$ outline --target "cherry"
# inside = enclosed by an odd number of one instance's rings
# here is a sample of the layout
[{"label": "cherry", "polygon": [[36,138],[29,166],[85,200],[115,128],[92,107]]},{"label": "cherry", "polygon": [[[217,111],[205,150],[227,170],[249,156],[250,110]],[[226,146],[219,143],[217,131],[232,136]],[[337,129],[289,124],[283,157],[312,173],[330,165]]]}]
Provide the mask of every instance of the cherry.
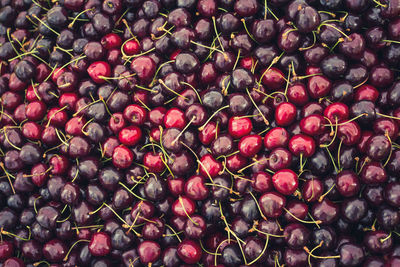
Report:
[{"label": "cherry", "polygon": [[95,83],[100,84],[105,83],[106,81],[104,78],[110,77],[111,73],[111,68],[109,64],[103,61],[95,61],[97,62],[93,62],[88,68],[87,71],[89,75]]},{"label": "cherry", "polygon": [[284,102],[284,103],[279,104],[275,111],[275,118],[277,125],[282,126],[287,126],[289,125],[295,120],[296,116],[296,108],[293,104],[288,102]]},{"label": "cherry", "polygon": [[140,259],[141,262],[146,265],[150,264],[150,265],[155,262],[160,258],[161,254],[161,248],[159,244],[153,241],[146,241],[148,240],[141,242],[138,247],[138,252]]},{"label": "cherry", "polygon": [[298,156],[302,155],[306,157],[309,157],[313,155],[315,151],[315,143],[314,139],[306,135],[300,134],[296,135],[294,135],[289,141],[288,145],[289,149],[294,155]]},{"label": "cherry", "polygon": [[243,137],[251,133],[252,128],[252,124],[250,119],[246,117],[233,117],[229,119],[228,126],[228,130],[230,135],[236,139]]},{"label": "cherry", "polygon": [[267,132],[264,138],[264,144],[265,148],[271,150],[275,148],[282,147],[286,147],[288,143],[289,139],[289,135],[286,129],[280,127],[276,127]]},{"label": "cherry", "polygon": [[206,199],[209,193],[209,189],[205,186],[205,178],[200,175],[195,175],[193,176],[192,176],[185,182],[183,190],[184,190],[186,196],[187,196],[192,199],[197,201]]},{"label": "cherry", "polygon": [[286,200],[285,197],[278,193],[274,192],[267,192],[262,195],[259,199],[259,204],[263,214],[269,218],[276,218],[280,216],[281,215],[286,204]]},{"label": "cherry", "polygon": [[118,135],[118,140],[124,145],[129,146],[133,146],[137,144],[140,140],[142,137],[142,132],[140,128],[136,126],[128,126],[128,127],[121,129],[121,130]]},{"label": "cherry", "polygon": [[257,135],[249,135],[241,138],[239,142],[238,147],[239,150],[241,155],[245,157],[252,157],[256,155],[260,150],[262,146],[262,140],[261,136]]},{"label": "cherry", "polygon": [[312,136],[319,135],[323,133],[325,129],[324,124],[325,120],[324,120],[323,116],[315,114],[316,115],[310,115],[304,118],[300,121],[300,128],[302,132],[308,135]]},{"label": "cherry", "polygon": [[42,252],[45,259],[51,262],[59,262],[63,260],[67,252],[67,248],[64,243],[57,239],[53,239],[44,244]]},{"label": "cherry", "polygon": [[200,171],[201,175],[205,177],[209,177],[209,176],[213,178],[217,176],[222,169],[222,164],[218,161],[211,156],[213,155],[207,154],[200,159]]},{"label": "cherry", "polygon": [[[212,121],[208,123],[207,123],[205,127],[200,131],[198,135],[199,141],[205,145],[208,145],[212,143],[218,135],[220,131],[220,128],[217,127],[217,123],[216,123]],[[230,133],[233,138],[234,136],[234,135]]]},{"label": "cherry", "polygon": [[176,108],[170,108],[166,113],[164,117],[164,126],[167,128],[174,128],[183,129],[186,124],[186,121],[184,113],[180,109]]},{"label": "cherry", "polygon": [[125,169],[129,167],[132,163],[134,159],[134,155],[132,151],[128,148],[122,145],[119,145],[114,149],[112,157],[112,160],[115,167]]},{"label": "cherry", "polygon": [[290,195],[294,193],[298,186],[298,179],[297,174],[292,171],[288,169],[284,169],[276,172],[272,177],[272,182],[276,190],[282,194],[286,195]]},{"label": "cherry", "polygon": [[8,241],[1,241],[0,244],[0,260],[4,261],[12,257],[14,251],[14,247],[12,243]]},{"label": "cherry", "polygon": [[190,239],[186,239],[179,243],[179,244],[177,248],[177,253],[180,259],[186,263],[189,264],[194,264],[200,260],[202,255],[202,251],[200,246],[197,242]]}]

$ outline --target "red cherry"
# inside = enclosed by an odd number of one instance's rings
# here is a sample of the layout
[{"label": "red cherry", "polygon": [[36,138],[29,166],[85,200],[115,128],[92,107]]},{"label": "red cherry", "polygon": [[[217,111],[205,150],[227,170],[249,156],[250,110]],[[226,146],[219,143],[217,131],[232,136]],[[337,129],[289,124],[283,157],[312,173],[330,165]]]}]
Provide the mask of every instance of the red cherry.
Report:
[{"label": "red cherry", "polygon": [[138,247],[138,252],[140,259],[141,263],[147,266],[150,266],[160,258],[161,254],[161,248],[159,244],[153,241],[146,241],[148,240],[141,242]]},{"label": "red cherry", "polygon": [[199,244],[195,241],[188,239],[186,239],[179,243],[177,250],[178,255],[181,260],[188,264],[194,264],[200,261],[200,260],[202,256],[202,250]]},{"label": "red cherry", "polygon": [[325,130],[326,129],[324,125],[325,119],[320,115],[314,114],[316,115],[311,115],[304,118],[300,121],[300,128],[303,133],[313,136],[322,134]]},{"label": "red cherry", "polygon": [[77,136],[81,136],[83,134],[82,129],[86,122],[86,120],[82,117],[74,117],[67,121],[65,125],[65,130],[66,134]]},{"label": "red cherry", "polygon": [[26,108],[25,113],[28,120],[34,121],[38,121],[42,119],[46,114],[47,108],[44,102],[40,101],[34,101],[29,103],[26,106]]},{"label": "red cherry", "polygon": [[165,166],[161,158],[162,154],[161,156],[160,153],[148,152],[144,155],[143,160],[143,165],[147,167],[149,172],[157,173],[161,173],[165,168]]},{"label": "red cherry", "polygon": [[334,124],[337,118],[338,123],[339,122],[340,122],[347,119],[349,116],[349,110],[348,106],[342,103],[336,102],[338,103],[333,103],[326,107],[324,111],[324,116],[326,117]]},{"label": "red cherry", "polygon": [[248,70],[251,70],[253,66],[254,62],[254,58],[249,56],[242,58],[239,63],[241,67],[242,67]]},{"label": "red cherry", "polygon": [[74,111],[75,109],[76,104],[78,100],[78,96],[76,93],[72,93],[71,92],[67,93],[63,93],[59,98],[59,106],[62,107],[66,106],[68,107],[64,110],[70,111]]},{"label": "red cherry", "polygon": [[137,144],[140,140],[142,137],[142,132],[140,128],[136,126],[129,126],[127,127],[122,129],[119,133],[118,138],[121,143],[127,146],[133,146]]},{"label": "red cherry", "polygon": [[52,74],[51,78],[54,83],[58,83],[57,82],[58,77],[59,77],[68,70],[64,69],[66,68],[64,68],[58,67],[60,68],[55,68],[54,72]]},{"label": "red cherry", "polygon": [[374,102],[378,99],[379,95],[379,91],[374,87],[370,85],[365,84],[357,88],[357,89],[354,94],[354,101],[356,102],[364,100]]},{"label": "red cherry", "polygon": [[292,155],[287,149],[283,148],[274,148],[269,155],[269,160],[267,161],[267,165],[271,170],[275,171],[288,168],[291,165],[292,161]]},{"label": "red cherry", "polygon": [[272,176],[269,174],[265,172],[257,172],[252,175],[252,188],[256,191],[262,193],[266,192],[271,191],[273,185],[272,182]]},{"label": "red cherry", "polygon": [[359,193],[360,187],[360,182],[358,177],[354,172],[350,171],[343,171],[337,175],[336,178],[336,187],[340,194],[345,197],[350,197],[354,196]]},{"label": "red cherry", "polygon": [[177,108],[172,108],[168,110],[164,117],[164,126],[167,128],[174,128],[183,129],[186,125],[186,121],[185,117],[184,112]]},{"label": "red cherry", "polygon": [[262,82],[265,87],[269,90],[276,90],[281,89],[283,88],[285,84],[285,80],[284,78],[285,76],[283,72],[277,68],[272,67],[267,70],[262,70],[261,72],[263,76],[262,77]]},{"label": "red cherry", "polygon": [[105,157],[110,158],[112,157],[114,149],[120,144],[117,138],[113,136],[112,136],[108,138],[107,139],[103,144],[102,147],[104,154]]},{"label": "red cherry", "polygon": [[171,209],[175,216],[186,217],[191,215],[194,214],[196,207],[194,202],[189,198],[185,196],[181,196],[173,202]]},{"label": "red cherry", "polygon": [[276,190],[281,193],[285,195],[290,195],[294,193],[298,187],[298,178],[296,173],[289,169],[285,169],[277,172],[272,176],[272,182]]},{"label": "red cherry", "polygon": [[124,118],[123,114],[119,113],[114,113],[112,117],[110,119],[108,125],[111,130],[112,131],[116,134],[117,134],[126,126],[126,122]]},{"label": "red cherry", "polygon": [[[35,141],[40,140],[42,137],[42,129],[41,125],[40,125],[35,122],[27,122],[23,124],[21,132],[22,132],[23,136],[27,138],[28,139]],[[48,128],[50,128],[49,126]]]},{"label": "red cherry", "polygon": [[124,51],[126,55],[131,56],[136,54],[140,52],[140,45],[137,40],[133,39],[126,42],[125,43],[123,47],[123,51]]},{"label": "red cherry", "polygon": [[324,187],[322,182],[320,181],[322,180],[314,179],[310,179],[303,183],[302,192],[303,199],[307,202],[313,202],[318,200],[319,198],[323,193]]},{"label": "red cherry", "polygon": [[184,188],[185,195],[192,199],[197,201],[206,199],[209,193],[209,189],[205,185],[205,180],[203,176],[199,175],[194,175],[189,178],[185,183]]},{"label": "red cherry", "polygon": [[296,107],[291,103],[287,102],[282,102],[284,103],[279,104],[276,109],[275,112],[275,119],[278,126],[286,126],[290,125],[294,121],[296,117],[297,111]]},{"label": "red cherry", "polygon": [[68,160],[65,156],[61,155],[55,155],[51,157],[49,161],[49,166],[51,169],[51,174],[56,175],[61,175],[65,173],[68,169],[69,165],[69,161]]},{"label": "red cherry", "polygon": [[360,139],[361,135],[361,130],[359,126],[356,122],[352,121],[345,121],[344,124],[339,125],[337,130],[338,132],[337,134],[339,138],[343,140],[343,144],[349,146],[355,145]]},{"label": "red cherry", "polygon": [[131,68],[137,75],[142,82],[147,82],[153,79],[156,69],[156,65],[152,58],[148,56],[141,56],[134,59],[131,64]]},{"label": "red cherry", "polygon": [[264,144],[265,148],[269,150],[273,150],[275,148],[282,147],[286,147],[288,143],[289,139],[289,135],[285,128],[277,127],[268,131],[266,135],[264,137]]},{"label": "red cherry", "polygon": [[268,193],[264,193],[259,199],[258,202],[263,214],[267,217],[270,218],[277,218],[282,214],[283,210],[283,209],[286,205],[286,198],[277,192],[266,192]]},{"label": "red cherry", "polygon": [[28,102],[37,101],[39,101],[37,89],[36,87],[35,89],[31,86],[33,85],[29,85],[26,91],[25,97]]},{"label": "red cherry", "polygon": [[238,145],[238,149],[239,149],[241,155],[245,157],[250,157],[250,158],[254,156],[259,152],[262,147],[262,140],[261,136],[257,135],[248,135],[250,136],[246,136],[241,139]]},{"label": "red cherry", "polygon": [[216,123],[212,121],[208,123],[207,124],[201,131],[200,130],[198,136],[201,143],[205,145],[208,145],[212,143],[218,135],[220,131],[220,130],[219,126],[217,129],[217,123]]},{"label": "red cherry", "polygon": [[95,232],[91,237],[91,239],[88,247],[91,254],[96,257],[102,256],[106,256],[110,253],[111,249],[111,239],[109,235],[107,233],[103,232]]},{"label": "red cherry", "polygon": [[2,262],[6,260],[12,256],[14,251],[14,247],[12,243],[8,241],[2,240],[4,241],[0,241],[0,261],[2,261]]},{"label": "red cherry", "polygon": [[163,124],[164,117],[167,111],[168,110],[163,107],[157,107],[148,112],[148,116],[149,120],[154,126],[158,126]]},{"label": "red cherry", "polygon": [[287,95],[289,102],[293,103],[298,106],[303,106],[309,102],[309,98],[308,95],[307,90],[304,84],[300,83],[296,83],[296,84],[289,86],[287,91]]},{"label": "red cherry", "polygon": [[167,178],[167,185],[170,193],[171,192],[174,196],[178,196],[182,194],[184,189],[185,181],[183,178],[175,177],[174,179],[172,176]]},{"label": "red cherry", "polygon": [[250,134],[251,131],[253,127],[252,123],[250,119],[246,117],[231,117],[229,120],[228,125],[228,129],[229,133],[233,138],[238,139],[249,134]]},{"label": "red cherry", "polygon": [[132,163],[134,159],[134,155],[132,151],[128,148],[122,145],[119,145],[114,149],[112,157],[112,160],[115,167],[124,169],[129,167]]},{"label": "red cherry", "polygon": [[306,69],[305,75],[306,73],[306,75],[321,74],[322,72],[320,68],[315,66],[308,66]]},{"label": "red cherry", "polygon": [[113,33],[109,33],[101,38],[100,42],[105,49],[110,50],[114,48],[118,48],[121,46],[122,42],[122,41],[121,37],[117,34]]},{"label": "red cherry", "polygon": [[289,145],[288,146],[290,151],[296,156],[300,156],[301,154],[305,157],[309,157],[313,155],[315,151],[315,147],[316,145],[314,139],[306,135],[302,134],[297,134],[292,137],[289,141]]},{"label": "red cherry", "polygon": [[65,125],[68,119],[68,115],[65,111],[60,109],[61,108],[53,108],[49,110],[47,114],[47,119],[51,126],[52,125],[57,127],[61,127]]},{"label": "red cherry", "polygon": [[308,92],[311,98],[318,99],[323,97],[329,94],[330,91],[332,86],[332,82],[330,80],[323,76],[314,76],[310,78],[309,77],[307,86]]},{"label": "red cherry", "polygon": [[143,125],[147,118],[147,112],[145,109],[138,105],[134,104],[130,105],[128,105],[124,110],[123,114],[125,119],[131,123],[137,125]]},{"label": "red cherry", "polygon": [[160,142],[161,133],[160,128],[152,128],[150,131],[150,136],[154,141],[159,142]]},{"label": "red cherry", "polygon": [[226,167],[232,172],[236,172],[246,166],[247,162],[247,158],[239,154],[235,154],[226,158]]},{"label": "red cherry", "polygon": [[369,140],[372,135],[373,137],[373,132],[369,131],[362,131],[359,142],[357,144],[357,148],[360,152],[365,153],[366,153],[367,149],[367,141]]},{"label": "red cherry", "polygon": [[212,155],[208,154],[205,154],[200,160],[200,173],[205,177],[211,176],[211,178],[213,178],[217,176],[222,169],[222,164],[218,161],[214,159]]},{"label": "red cherry", "polygon": [[96,83],[101,84],[105,83],[107,81],[102,77],[110,77],[111,73],[111,69],[110,65],[106,62],[102,61],[95,61],[97,62],[93,62],[88,68],[87,71],[92,80]]}]

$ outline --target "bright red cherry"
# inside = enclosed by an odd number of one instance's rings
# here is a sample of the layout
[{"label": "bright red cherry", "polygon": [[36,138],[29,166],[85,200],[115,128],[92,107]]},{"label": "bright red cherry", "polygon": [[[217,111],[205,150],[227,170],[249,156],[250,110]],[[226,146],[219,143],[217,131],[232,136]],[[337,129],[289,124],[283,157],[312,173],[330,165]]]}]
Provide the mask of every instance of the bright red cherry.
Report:
[{"label": "bright red cherry", "polygon": [[273,185],[272,183],[272,179],[271,175],[265,172],[257,172],[252,175],[252,188],[256,191],[262,193],[266,192],[271,191]]},{"label": "bright red cherry", "polygon": [[149,81],[154,78],[153,77],[155,73],[156,69],[156,65],[152,58],[148,56],[141,56],[134,59],[133,60],[131,64],[131,68],[137,75],[141,81],[145,82]]},{"label": "bright red cherry", "polygon": [[127,146],[133,146],[137,144],[140,140],[142,137],[142,132],[140,128],[136,126],[129,126],[127,127],[122,129],[119,133],[118,138],[121,143]]},{"label": "bright red cherry", "polygon": [[111,73],[111,69],[110,65],[106,62],[102,61],[95,61],[97,62],[93,62],[88,68],[87,71],[92,80],[96,83],[101,84],[105,83],[107,81],[103,78],[106,77],[110,77]]},{"label": "bright red cherry", "polygon": [[229,120],[228,125],[228,129],[229,133],[233,138],[238,139],[249,134],[251,134],[250,133],[252,129],[252,123],[250,119],[246,117],[231,117]]},{"label": "bright red cherry", "polygon": [[143,125],[147,118],[147,112],[144,108],[140,106],[135,104],[131,104],[126,107],[123,112],[124,118],[129,122],[136,125]]},{"label": "bright red cherry", "polygon": [[138,252],[140,260],[144,265],[149,266],[150,266],[160,258],[161,254],[161,249],[160,245],[156,242],[154,241],[150,241],[146,240],[146,241],[141,242],[138,247]]},{"label": "bright red cherry", "polygon": [[212,121],[208,123],[207,124],[204,128],[199,131],[198,135],[199,139],[202,144],[207,145],[211,144],[217,137],[220,131],[220,127],[217,127],[217,123],[216,123]]},{"label": "bright red cherry", "polygon": [[133,39],[126,42],[125,43],[123,47],[123,50],[126,55],[131,56],[136,54],[139,53],[140,49],[140,45],[138,41],[134,39]]},{"label": "bright red cherry", "polygon": [[287,95],[289,102],[293,103],[298,106],[303,106],[308,103],[309,99],[308,95],[307,90],[304,84],[300,83],[296,83],[288,87],[287,94]]},{"label": "bright red cherry", "polygon": [[[41,139],[42,135],[42,126],[35,122],[27,122],[23,124],[21,132],[22,132],[23,136],[31,140],[36,141]],[[48,128],[50,128],[49,126]]]},{"label": "bright red cherry", "polygon": [[272,182],[276,190],[282,194],[286,195],[290,195],[293,194],[298,187],[298,177],[296,173],[289,169],[285,169],[277,172],[272,176]]},{"label": "bright red cherry", "polygon": [[134,159],[134,155],[132,151],[128,148],[122,145],[119,145],[114,149],[112,157],[112,160],[115,167],[123,169],[128,168],[132,163]]},{"label": "bright red cherry", "polygon": [[172,205],[171,209],[175,216],[186,217],[191,215],[194,214],[196,208],[195,203],[194,201],[189,198],[185,196],[179,196]]},{"label": "bright red cherry", "polygon": [[354,121],[346,121],[341,123],[338,127],[338,132],[337,134],[339,138],[343,140],[343,144],[350,146],[354,145],[360,140],[361,134],[361,130],[358,124]]},{"label": "bright red cherry", "polygon": [[366,84],[365,84],[357,88],[357,89],[354,94],[354,101],[356,102],[364,100],[374,102],[378,99],[379,95],[379,91],[374,87],[370,85]]},{"label": "bright red cherry", "polygon": [[300,156],[301,154],[305,157],[309,157],[313,155],[315,151],[315,142],[313,138],[309,136],[302,134],[296,134],[298,135],[294,135],[290,140],[288,146],[290,151],[296,156]]},{"label": "bright red cherry", "polygon": [[186,126],[186,122],[185,115],[183,111],[177,108],[170,108],[166,113],[164,117],[164,126],[167,128],[175,128],[182,129]]},{"label": "bright red cherry", "polygon": [[276,127],[268,131],[264,137],[264,144],[265,148],[269,150],[273,150],[275,148],[282,147],[286,147],[288,143],[289,139],[289,135],[286,129],[280,127]]},{"label": "bright red cherry", "polygon": [[206,199],[209,193],[209,189],[205,185],[205,179],[203,176],[199,175],[194,175],[187,180],[184,186],[184,189],[185,195],[192,199],[197,201]]},{"label": "bright red cherry", "polygon": [[241,59],[239,63],[241,67],[242,67],[248,70],[251,70],[253,66],[254,62],[254,58],[249,56],[247,57],[245,57]]},{"label": "bright red cherry", "polygon": [[319,135],[323,133],[325,129],[324,122],[325,124],[325,119],[320,115],[315,114],[304,118],[300,121],[300,128],[302,132],[311,136],[314,136]]},{"label": "bright red cherry", "polygon": [[163,120],[165,115],[167,111],[168,110],[163,107],[157,107],[149,111],[148,116],[150,122],[156,126],[161,125],[163,124]]},{"label": "bright red cherry", "polygon": [[122,41],[121,37],[117,34],[113,33],[110,33],[102,37],[100,42],[105,49],[109,50],[120,47],[122,43]]},{"label": "bright red cherry", "polygon": [[247,158],[239,154],[235,154],[226,158],[226,167],[232,172],[236,172],[246,166],[247,162]]},{"label": "bright red cherry", "polygon": [[86,122],[86,120],[82,117],[72,117],[65,125],[65,130],[66,134],[77,136],[79,136],[83,134],[82,129]]},{"label": "bright red cherry", "polygon": [[118,134],[126,125],[126,121],[124,118],[123,114],[119,113],[114,113],[112,117],[110,119],[108,125],[111,130],[114,134]]},{"label": "bright red cherry", "polygon": [[338,102],[337,103],[333,103],[326,107],[324,111],[324,116],[328,118],[332,123],[333,124],[335,124],[336,120],[339,122],[345,120],[349,117],[349,110],[348,106],[342,103]]},{"label": "bright red cherry", "polygon": [[318,99],[328,95],[332,86],[332,82],[324,76],[321,76],[317,75],[319,76],[314,76],[308,79],[308,83],[307,86],[308,92],[311,98]]},{"label": "bright red cherry", "polygon": [[143,164],[147,167],[149,172],[156,173],[161,173],[165,168],[165,166],[161,158],[163,154],[151,152],[148,152],[144,155],[143,160]]},{"label": "bright red cherry", "polygon": [[25,113],[28,120],[34,121],[38,121],[42,119],[45,115],[47,110],[47,108],[44,102],[40,101],[34,101],[29,103],[26,106]]},{"label": "bright red cherry", "polygon": [[109,235],[107,233],[103,232],[97,232],[92,235],[89,243],[89,247],[88,247],[91,254],[96,257],[102,256],[106,256],[110,253],[111,249],[111,239]]},{"label": "bright red cherry", "polygon": [[179,243],[177,250],[178,255],[181,260],[188,264],[194,264],[200,261],[200,260],[202,256],[202,250],[198,242],[188,239],[186,239]]},{"label": "bright red cherry", "polygon": [[250,158],[254,156],[261,150],[263,141],[262,140],[261,136],[257,135],[250,135],[242,138],[241,139],[238,145],[238,149],[239,149],[241,155],[245,157],[250,157]]},{"label": "bright red cherry", "polygon": [[285,84],[285,80],[284,78],[285,76],[283,72],[277,68],[271,67],[271,68],[264,70],[261,71],[262,75],[262,82],[265,87],[270,90],[275,90],[282,89]]},{"label": "bright red cherry", "polygon": [[275,112],[275,119],[278,126],[287,126],[289,125],[295,120],[297,111],[295,106],[291,103],[287,102],[282,102],[284,103],[279,104],[276,109]]},{"label": "bright red cherry", "polygon": [[213,158],[213,156],[209,154],[205,154],[200,160],[200,173],[205,177],[209,177],[210,175],[212,179],[213,178],[217,176],[222,170],[222,165],[220,162]]},{"label": "bright red cherry", "polygon": [[70,165],[68,159],[63,155],[55,155],[51,157],[49,161],[49,166],[51,169],[51,174],[56,175],[61,175],[65,173],[68,169],[69,165]]},{"label": "bright red cherry", "polygon": [[47,119],[49,124],[54,126],[57,127],[61,127],[65,125],[68,119],[68,115],[65,111],[60,108],[55,107],[55,108],[50,109],[47,114]]}]

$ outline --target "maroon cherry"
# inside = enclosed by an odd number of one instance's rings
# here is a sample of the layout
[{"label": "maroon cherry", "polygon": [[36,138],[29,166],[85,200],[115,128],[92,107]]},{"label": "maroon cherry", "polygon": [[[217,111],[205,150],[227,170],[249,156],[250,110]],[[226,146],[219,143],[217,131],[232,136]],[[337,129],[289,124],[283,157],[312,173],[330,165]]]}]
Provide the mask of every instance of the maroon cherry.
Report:
[{"label": "maroon cherry", "polygon": [[179,243],[177,250],[178,255],[181,259],[183,261],[188,264],[194,264],[198,262],[201,259],[202,255],[202,250],[200,246],[196,241],[190,239],[186,239]]},{"label": "maroon cherry", "polygon": [[296,173],[289,169],[285,169],[277,172],[272,176],[272,182],[276,190],[282,194],[286,195],[290,195],[294,193],[298,186],[298,178]]},{"label": "maroon cherry", "polygon": [[102,232],[97,232],[92,235],[89,244],[89,249],[90,253],[94,256],[106,256],[110,253],[111,249],[111,240],[110,236],[106,233]]}]

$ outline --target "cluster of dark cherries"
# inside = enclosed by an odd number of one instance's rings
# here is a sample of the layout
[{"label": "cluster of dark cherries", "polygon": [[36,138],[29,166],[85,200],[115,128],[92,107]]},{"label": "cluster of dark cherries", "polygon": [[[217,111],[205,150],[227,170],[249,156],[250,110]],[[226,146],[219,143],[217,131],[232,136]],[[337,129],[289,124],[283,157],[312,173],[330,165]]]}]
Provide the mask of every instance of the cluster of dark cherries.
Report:
[{"label": "cluster of dark cherries", "polygon": [[400,266],[400,209],[400,80],[400,0],[159,0],[0,0],[0,124],[0,267],[36,266],[212,266],[216,267],[257,266],[366,266]]}]

